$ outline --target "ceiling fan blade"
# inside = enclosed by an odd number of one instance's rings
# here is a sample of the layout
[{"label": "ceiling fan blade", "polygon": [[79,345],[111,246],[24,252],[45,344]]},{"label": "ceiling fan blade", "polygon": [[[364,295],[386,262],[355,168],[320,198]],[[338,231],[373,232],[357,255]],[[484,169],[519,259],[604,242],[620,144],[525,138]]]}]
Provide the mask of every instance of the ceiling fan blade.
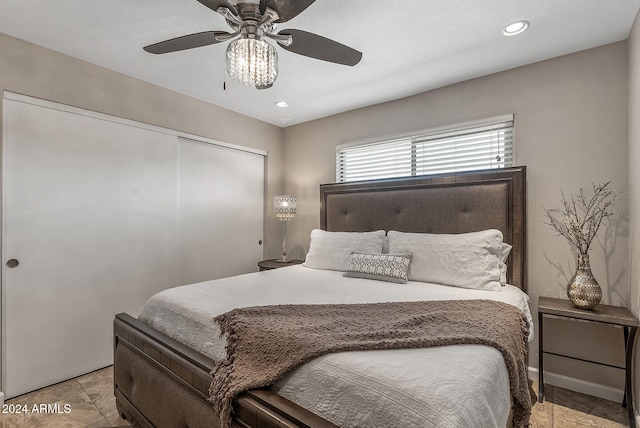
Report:
[{"label": "ceiling fan blade", "polygon": [[354,49],[330,39],[315,34],[300,30],[290,29],[279,31],[278,35],[292,35],[293,42],[288,46],[281,45],[283,48],[291,52],[305,56],[334,63],[352,66],[356,65],[362,59],[362,53]]},{"label": "ceiling fan blade", "polygon": [[235,8],[229,1],[225,0],[197,0],[197,1],[213,11],[217,11],[218,8],[223,7],[228,8],[233,14],[237,14],[237,12]]},{"label": "ceiling fan blade", "polygon": [[314,0],[262,0],[260,3],[262,13],[264,13],[265,8],[268,7],[276,11],[280,17],[279,19],[274,22],[279,23],[285,22],[293,18],[302,12],[316,1]]},{"label": "ceiling fan blade", "polygon": [[218,43],[225,40],[218,39],[221,36],[231,36],[231,33],[220,31],[206,31],[204,32],[196,33],[175,38],[149,45],[142,48],[147,52],[155,54],[162,54],[200,47]]}]

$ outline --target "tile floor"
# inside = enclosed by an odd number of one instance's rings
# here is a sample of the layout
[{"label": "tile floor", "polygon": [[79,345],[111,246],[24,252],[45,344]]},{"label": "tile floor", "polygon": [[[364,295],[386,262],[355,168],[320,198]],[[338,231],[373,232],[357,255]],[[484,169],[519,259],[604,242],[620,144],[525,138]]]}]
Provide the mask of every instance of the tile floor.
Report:
[{"label": "tile floor", "polygon": [[[113,392],[113,367],[103,369],[48,387],[27,394],[10,399],[4,403],[8,406],[27,406],[28,413],[24,414],[6,413],[0,413],[0,428],[53,428],[63,427],[74,428],[103,427],[118,427],[131,426],[128,422],[120,418],[117,412]],[[35,413],[33,408],[35,404],[37,410],[41,404],[50,405],[46,412],[51,410],[55,413]],[[10,407],[3,410],[16,410]]]},{"label": "tile floor", "polygon": [[[8,400],[5,404],[27,406],[29,412],[25,414],[0,414],[0,428],[51,428],[66,427],[70,428],[101,427],[120,427],[129,426],[128,422],[120,418],[117,412],[113,395],[112,366],[77,378]],[[545,402],[533,406],[531,428],[550,428],[585,427],[611,428],[628,427],[627,410],[617,403],[592,397],[560,388],[547,385],[545,389]],[[47,404],[55,413],[33,413],[33,405]],[[65,404],[69,411],[65,413]]]},{"label": "tile floor", "polygon": [[[543,403],[537,403],[533,406],[531,420],[531,428],[564,428],[581,427],[614,428],[629,427],[628,409],[624,408],[618,403],[594,397],[545,384],[545,399]],[[537,382],[534,382],[534,388],[537,393]]]}]

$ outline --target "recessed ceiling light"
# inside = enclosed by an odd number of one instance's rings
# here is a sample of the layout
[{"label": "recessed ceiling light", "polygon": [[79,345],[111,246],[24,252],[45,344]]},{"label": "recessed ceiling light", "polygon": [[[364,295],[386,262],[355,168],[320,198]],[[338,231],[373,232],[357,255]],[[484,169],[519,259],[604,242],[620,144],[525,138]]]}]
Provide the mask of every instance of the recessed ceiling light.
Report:
[{"label": "recessed ceiling light", "polygon": [[506,36],[513,36],[521,33],[528,29],[530,22],[523,20],[519,20],[521,21],[516,21],[508,25],[503,29],[502,34]]},{"label": "recessed ceiling light", "polygon": [[285,108],[289,106],[289,104],[285,101],[278,101],[274,104],[278,107],[281,108]]}]

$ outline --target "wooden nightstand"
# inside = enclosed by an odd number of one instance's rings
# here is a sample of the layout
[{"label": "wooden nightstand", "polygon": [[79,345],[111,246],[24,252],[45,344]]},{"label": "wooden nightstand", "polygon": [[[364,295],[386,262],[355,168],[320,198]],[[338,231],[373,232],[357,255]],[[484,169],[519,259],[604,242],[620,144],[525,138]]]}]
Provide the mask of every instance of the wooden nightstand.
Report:
[{"label": "wooden nightstand", "polygon": [[263,260],[257,263],[260,271],[270,270],[293,265],[301,264],[304,262],[301,260],[289,260],[285,262],[280,261],[276,259],[270,259],[266,260]]},{"label": "wooden nightstand", "polygon": [[[539,325],[538,329],[539,347],[539,383],[538,402],[542,402],[544,398],[544,382],[543,357],[545,353],[556,355],[625,370],[625,394],[622,405],[628,408],[630,428],[636,428],[635,420],[632,382],[633,368],[633,352],[636,335],[639,324],[637,319],[624,307],[605,305],[601,304],[592,310],[584,310],[574,307],[568,300],[544,297],[539,297],[538,308],[538,315]],[[543,319],[545,315],[592,322],[601,323],[623,327],[625,352],[625,367],[612,366],[604,363],[576,358],[567,355],[544,352],[543,345]]]}]

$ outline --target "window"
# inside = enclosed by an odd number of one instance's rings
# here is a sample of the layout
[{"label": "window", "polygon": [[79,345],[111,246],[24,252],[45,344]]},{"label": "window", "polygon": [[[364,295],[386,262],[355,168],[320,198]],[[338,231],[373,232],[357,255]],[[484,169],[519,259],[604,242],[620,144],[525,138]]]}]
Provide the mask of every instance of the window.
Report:
[{"label": "window", "polygon": [[336,180],[340,182],[373,179],[414,176],[419,175],[509,167],[514,165],[513,134],[513,114],[487,120],[431,130],[415,135],[374,142],[343,145],[337,146],[336,161]]}]

